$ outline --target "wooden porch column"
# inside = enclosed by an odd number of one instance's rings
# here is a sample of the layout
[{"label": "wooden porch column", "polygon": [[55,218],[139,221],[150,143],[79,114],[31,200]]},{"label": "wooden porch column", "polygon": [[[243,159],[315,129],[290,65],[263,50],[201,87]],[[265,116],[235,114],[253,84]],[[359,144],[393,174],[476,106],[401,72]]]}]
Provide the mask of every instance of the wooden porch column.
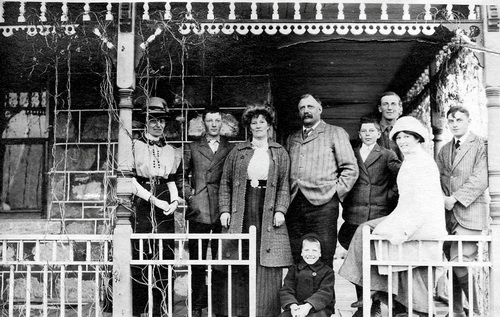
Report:
[{"label": "wooden porch column", "polygon": [[117,85],[120,93],[119,108],[120,121],[118,139],[118,165],[117,192],[118,204],[116,212],[116,224],[113,236],[113,271],[114,275],[113,294],[113,317],[132,317],[132,285],[130,263],[131,259],[131,244],[130,239],[132,232],[131,224],[129,218],[131,214],[131,187],[133,159],[132,152],[132,113],[133,107],[132,96],[135,86],[135,67],[134,63],[135,31],[135,3],[119,3],[119,27],[117,52]]},{"label": "wooden porch column", "polygon": [[[492,265],[491,278],[491,295],[489,299],[490,307],[490,311],[489,316],[497,316],[500,311],[500,158],[500,79],[500,56],[488,53],[484,53],[484,80],[486,88],[488,116],[488,162],[489,190],[491,198],[490,209],[490,214],[492,219],[491,230],[492,241],[490,253]],[[483,33],[484,39],[484,46],[493,51],[500,52],[500,31],[498,19],[490,12],[491,6],[482,6],[484,21]]]},{"label": "wooden porch column", "polygon": [[494,316],[500,312],[500,158],[500,125],[498,121],[500,118],[500,86],[488,87],[486,89],[488,112],[488,161],[489,183],[489,189],[491,198],[490,209],[490,214],[492,218],[491,231],[492,239],[490,252],[492,265],[491,283],[490,310],[490,316]]}]

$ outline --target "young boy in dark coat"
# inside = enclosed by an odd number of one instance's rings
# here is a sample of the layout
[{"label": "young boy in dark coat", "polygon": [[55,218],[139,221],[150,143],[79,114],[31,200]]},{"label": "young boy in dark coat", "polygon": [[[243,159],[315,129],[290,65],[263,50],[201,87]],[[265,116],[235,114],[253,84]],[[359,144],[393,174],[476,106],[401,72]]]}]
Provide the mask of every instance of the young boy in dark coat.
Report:
[{"label": "young boy in dark coat", "polygon": [[282,308],[284,310],[279,317],[330,317],[333,312],[332,301],[333,303],[334,282],[335,278],[333,270],[320,260],[321,254],[321,243],[318,236],[313,233],[305,235],[302,239],[301,261],[297,264],[291,266],[284,280],[284,284],[279,294]]},{"label": "young boy in dark coat", "polygon": [[[398,196],[396,183],[396,179],[401,163],[394,151],[378,146],[377,141],[381,135],[381,128],[378,122],[373,118],[364,117],[360,119],[359,137],[361,141],[361,145],[354,148],[354,152],[357,159],[359,170],[359,176],[355,184],[344,200],[342,204],[343,209],[342,216],[345,221],[340,228],[338,236],[338,240],[341,246],[347,250],[355,232],[359,225],[369,220],[380,218],[389,214],[397,203]],[[354,308],[359,308],[352,317],[357,317],[362,315],[362,288],[356,285],[356,292],[358,300],[350,306]],[[380,302],[377,300],[372,303],[372,316],[380,316]]]}]

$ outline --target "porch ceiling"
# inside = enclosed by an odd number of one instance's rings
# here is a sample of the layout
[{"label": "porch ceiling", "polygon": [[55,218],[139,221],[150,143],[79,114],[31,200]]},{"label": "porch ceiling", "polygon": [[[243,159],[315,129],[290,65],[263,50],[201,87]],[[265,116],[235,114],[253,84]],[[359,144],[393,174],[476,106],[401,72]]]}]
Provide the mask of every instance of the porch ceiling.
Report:
[{"label": "porch ceiling", "polygon": [[324,107],[323,118],[327,121],[344,127],[353,138],[356,134],[357,122],[361,116],[369,114],[375,110],[381,94],[387,90],[395,91],[403,97],[443,47],[442,39],[403,38],[367,39],[345,39],[316,40],[302,40],[298,43],[281,47],[278,50],[281,62],[273,71],[273,90],[274,102],[287,117],[286,121],[296,123],[289,126],[294,130],[299,124],[296,114],[296,97],[304,93],[313,93],[323,101]]}]

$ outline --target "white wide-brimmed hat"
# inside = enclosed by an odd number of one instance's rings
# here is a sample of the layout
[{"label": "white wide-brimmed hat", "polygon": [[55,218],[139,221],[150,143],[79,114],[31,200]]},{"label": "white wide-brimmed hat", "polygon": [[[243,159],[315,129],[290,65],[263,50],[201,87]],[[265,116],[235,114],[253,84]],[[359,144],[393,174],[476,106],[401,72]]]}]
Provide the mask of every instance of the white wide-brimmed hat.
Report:
[{"label": "white wide-brimmed hat", "polygon": [[427,129],[425,128],[419,120],[414,117],[410,116],[405,116],[398,119],[394,125],[389,135],[390,140],[399,132],[404,131],[408,131],[413,132],[419,135],[423,138],[425,142],[428,141],[428,137],[429,137]]}]

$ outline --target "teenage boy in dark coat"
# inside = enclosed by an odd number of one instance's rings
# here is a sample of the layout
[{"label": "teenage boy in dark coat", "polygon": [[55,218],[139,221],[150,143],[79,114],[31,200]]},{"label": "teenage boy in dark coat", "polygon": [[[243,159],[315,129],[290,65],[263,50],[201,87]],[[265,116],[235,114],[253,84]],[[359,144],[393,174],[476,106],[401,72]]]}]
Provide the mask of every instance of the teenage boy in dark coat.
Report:
[{"label": "teenage boy in dark coat", "polygon": [[[359,168],[359,176],[351,191],[347,195],[342,204],[343,208],[342,216],[345,221],[340,228],[338,235],[338,240],[342,247],[348,250],[351,241],[355,232],[359,225],[367,221],[387,216],[393,209],[396,204],[398,195],[396,183],[396,179],[401,163],[396,154],[396,153],[377,144],[382,134],[380,124],[373,118],[364,117],[360,119],[359,137],[362,143],[353,150],[355,154]],[[362,287],[355,285],[358,300],[350,306],[354,308],[359,308],[355,315],[356,317],[362,313]],[[372,303],[372,311],[376,317],[380,311],[380,302],[377,300]]]}]

